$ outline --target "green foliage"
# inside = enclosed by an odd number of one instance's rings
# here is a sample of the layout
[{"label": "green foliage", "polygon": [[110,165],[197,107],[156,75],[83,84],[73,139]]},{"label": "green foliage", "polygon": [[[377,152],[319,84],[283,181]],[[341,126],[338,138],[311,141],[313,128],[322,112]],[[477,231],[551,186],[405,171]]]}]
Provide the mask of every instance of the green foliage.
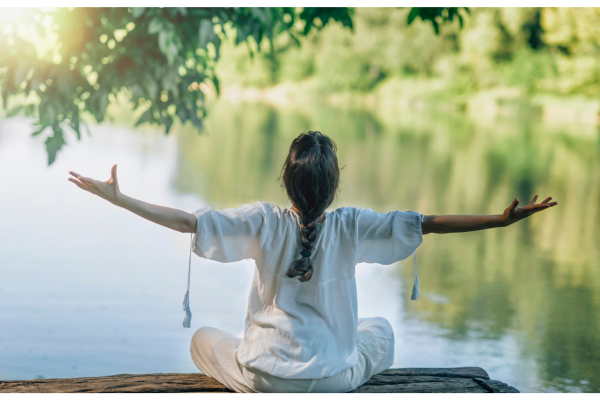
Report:
[{"label": "green foliage", "polygon": [[[50,165],[55,159],[57,153],[65,143],[65,129],[71,129],[80,137],[81,113],[88,112],[99,122],[103,121],[109,103],[121,92],[125,92],[134,109],[140,108],[144,110],[136,125],[148,123],[164,126],[167,134],[177,117],[183,123],[189,120],[200,131],[203,127],[202,120],[206,113],[206,97],[211,85],[218,94],[220,83],[213,68],[220,55],[221,42],[230,34],[235,36],[235,45],[252,40],[257,44],[259,52],[266,39],[273,52],[273,39],[284,32],[294,41],[314,30],[320,29],[332,21],[337,21],[352,29],[351,9],[344,8],[306,8],[299,10],[290,7],[268,8],[143,8],[61,8],[48,12],[30,9],[24,18],[25,22],[15,23],[0,33],[0,86],[4,107],[8,106],[10,97],[24,96],[29,99],[26,110],[27,114],[36,117],[36,135],[50,129],[51,133],[46,142]],[[56,33],[54,47],[40,54],[39,41]],[[17,32],[34,26],[38,37],[25,39]],[[11,110],[10,116],[19,110]]]},{"label": "green foliage", "polygon": [[[418,13],[415,9],[361,8],[355,10],[353,32],[344,29],[338,24],[331,24],[316,35],[307,35],[300,48],[291,47],[277,52],[269,61],[269,70],[261,70],[259,61],[251,68],[239,68],[236,73],[241,76],[262,76],[260,87],[270,86],[287,81],[299,82],[300,90],[322,93],[375,91],[375,96],[383,96],[391,100],[391,94],[406,101],[415,100],[451,102],[459,108],[464,107],[470,96],[496,89],[509,89],[518,96],[538,95],[581,96],[596,99],[600,92],[600,32],[599,28],[600,9],[550,8],[474,8],[463,21],[463,28],[455,13],[446,12],[446,25],[436,34],[427,23],[414,23],[420,19],[433,18],[441,24],[444,20],[444,12],[427,9]],[[244,65],[245,54],[238,53],[233,56],[239,66]],[[250,82],[235,81],[230,84],[252,86]],[[228,63],[228,58],[217,69]],[[410,16],[412,23],[407,25]]]},{"label": "green foliage", "polygon": [[353,38],[345,31],[338,27],[331,27],[326,38],[322,42],[319,51],[319,56],[315,57],[316,69],[319,80],[319,87],[324,91],[367,91],[373,88],[375,84],[381,76],[380,72],[376,65],[372,64],[369,59],[359,52],[353,50]]},{"label": "green foliage", "polygon": [[556,65],[550,53],[546,51],[534,51],[530,49],[520,49],[514,56],[511,62],[505,66],[504,73],[505,73],[504,80],[509,86],[517,86],[523,88],[526,93],[531,94],[542,89],[542,85],[546,77],[556,75]]},{"label": "green foliage", "polygon": [[315,71],[315,60],[310,52],[304,51],[300,48],[291,48],[286,52],[285,57],[280,58],[279,70],[278,72],[280,76],[287,80],[298,82],[312,75]]},{"label": "green foliage", "polygon": [[418,16],[424,21],[429,21],[432,25],[436,35],[439,34],[440,30],[439,21],[443,23],[453,21],[456,16],[461,28],[463,25],[463,18],[459,12],[461,8],[468,14],[470,10],[466,7],[413,7],[410,11],[407,18],[407,24],[410,25]]}]

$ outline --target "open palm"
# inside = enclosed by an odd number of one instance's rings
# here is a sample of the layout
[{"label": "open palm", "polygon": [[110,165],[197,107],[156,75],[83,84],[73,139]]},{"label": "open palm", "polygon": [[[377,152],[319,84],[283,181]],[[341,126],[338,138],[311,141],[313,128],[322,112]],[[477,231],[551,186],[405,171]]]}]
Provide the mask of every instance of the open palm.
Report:
[{"label": "open palm", "polygon": [[84,177],[75,172],[72,171],[68,172],[76,178],[68,178],[68,180],[74,183],[80,188],[96,195],[114,204],[117,204],[120,194],[117,176],[117,165],[113,165],[111,172],[111,178],[105,182],[98,181],[90,178]]},{"label": "open palm", "polygon": [[528,205],[522,207],[518,207],[519,200],[515,198],[510,206],[506,208],[503,214],[504,222],[508,225],[512,224],[533,214],[537,212],[542,211],[558,204],[556,201],[550,202],[552,200],[552,196],[545,199],[545,200],[538,204],[535,203],[539,195],[535,195]]}]

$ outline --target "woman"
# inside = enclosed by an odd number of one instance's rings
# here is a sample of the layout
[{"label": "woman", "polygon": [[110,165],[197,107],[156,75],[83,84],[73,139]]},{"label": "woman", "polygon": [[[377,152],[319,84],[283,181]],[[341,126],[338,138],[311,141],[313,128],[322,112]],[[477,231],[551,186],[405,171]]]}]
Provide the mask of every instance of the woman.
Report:
[{"label": "woman", "polygon": [[[143,202],[124,195],[119,191],[116,164],[112,169],[112,177],[106,182],[100,182],[72,172],[70,180],[82,189],[88,191],[153,222],[181,232],[196,233],[191,247],[198,256],[222,262],[230,262],[253,258],[257,266],[251,290],[243,340],[215,328],[201,328],[194,334],[191,345],[192,358],[200,370],[236,392],[348,392],[363,384],[372,376],[393,365],[394,337],[390,324],[383,318],[357,318],[357,303],[355,265],[361,262],[390,264],[406,258],[422,243],[422,234],[464,232],[506,226],[557,204],[549,197],[537,205],[537,194],[526,207],[518,207],[518,198],[501,214],[482,216],[440,216],[398,211],[383,214],[367,209],[344,207],[326,214],[326,209],[333,201],[340,182],[335,143],[325,135],[311,131],[298,137],[292,143],[282,169],[283,185],[292,204],[291,209],[282,209],[273,204],[262,202],[217,212],[211,207],[203,207],[192,214]],[[187,311],[184,326],[189,325],[188,293],[183,304]],[[412,299],[418,298],[418,281],[416,279]]]}]

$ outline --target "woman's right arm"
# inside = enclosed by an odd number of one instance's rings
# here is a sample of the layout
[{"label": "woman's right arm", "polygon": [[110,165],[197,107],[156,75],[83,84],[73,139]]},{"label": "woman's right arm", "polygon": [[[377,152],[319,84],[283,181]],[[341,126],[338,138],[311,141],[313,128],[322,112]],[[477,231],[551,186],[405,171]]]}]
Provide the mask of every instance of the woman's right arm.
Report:
[{"label": "woman's right arm", "polygon": [[197,220],[194,215],[181,210],[155,205],[138,200],[122,194],[119,189],[117,177],[117,167],[115,164],[111,171],[111,178],[105,182],[98,181],[90,178],[84,177],[74,172],[69,172],[77,179],[71,178],[67,179],[82,189],[94,194],[118,206],[126,209],[150,221],[174,230],[184,233],[196,233]]}]

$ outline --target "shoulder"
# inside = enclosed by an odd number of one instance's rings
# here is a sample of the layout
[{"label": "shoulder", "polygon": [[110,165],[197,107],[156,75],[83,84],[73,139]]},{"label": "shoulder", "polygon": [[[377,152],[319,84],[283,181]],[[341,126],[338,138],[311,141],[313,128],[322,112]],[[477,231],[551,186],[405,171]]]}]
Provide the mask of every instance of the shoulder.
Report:
[{"label": "shoulder", "polygon": [[334,218],[356,218],[364,216],[375,215],[377,214],[382,215],[382,214],[374,211],[370,208],[350,207],[341,207],[330,213]]},{"label": "shoulder", "polygon": [[251,207],[255,209],[263,215],[267,220],[272,221],[276,220],[281,221],[285,220],[294,221],[297,219],[297,215],[292,211],[290,209],[282,208],[275,204],[267,202],[261,202],[257,201],[252,205],[247,205],[244,207]]},{"label": "shoulder", "polygon": [[334,225],[339,226],[343,226],[347,227],[355,224],[357,217],[363,209],[355,207],[341,207],[328,213],[328,220]]},{"label": "shoulder", "polygon": [[255,208],[261,212],[266,215],[268,214],[279,215],[283,213],[283,210],[277,205],[272,203],[266,202],[260,202],[258,201],[251,205],[249,204],[244,206],[244,207],[248,207]]},{"label": "shoulder", "polygon": [[390,218],[397,220],[401,220],[421,222],[422,215],[414,211],[403,211],[395,210],[381,213],[375,211],[370,208],[348,207],[342,207],[335,210],[330,213],[331,217],[334,221],[348,221],[361,223],[379,221],[383,219]]}]

